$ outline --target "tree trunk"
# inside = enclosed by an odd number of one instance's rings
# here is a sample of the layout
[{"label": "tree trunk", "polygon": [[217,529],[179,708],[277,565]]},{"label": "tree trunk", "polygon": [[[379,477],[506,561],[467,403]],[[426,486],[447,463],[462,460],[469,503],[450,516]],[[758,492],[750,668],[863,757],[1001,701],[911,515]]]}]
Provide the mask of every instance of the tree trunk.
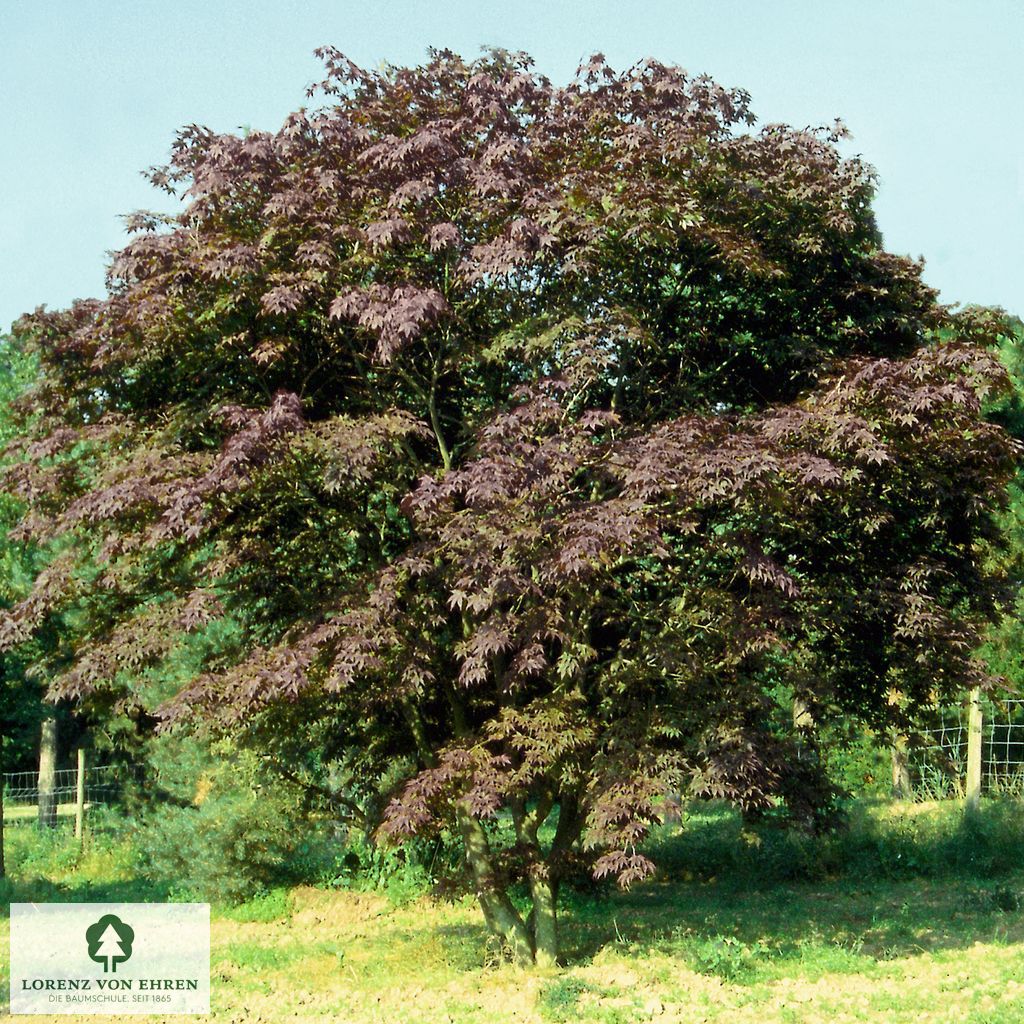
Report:
[{"label": "tree trunk", "polygon": [[458,810],[458,821],[464,841],[466,859],[473,875],[478,899],[489,929],[509,949],[518,964],[543,968],[556,967],[559,957],[557,903],[565,856],[579,835],[583,819],[575,794],[563,794],[558,802],[559,817],[551,847],[545,856],[538,838],[538,830],[556,805],[554,793],[545,793],[538,799],[535,807],[529,812],[524,801],[514,802],[511,809],[520,849],[527,858],[527,880],[533,907],[525,921],[512,903],[494,868],[493,856],[486,830],[480,821],[463,809]]},{"label": "tree trunk", "polygon": [[558,955],[557,920],[557,907],[558,885],[557,881],[550,881],[539,872],[530,877],[530,890],[533,904],[532,917],[532,938],[534,949],[534,961],[537,967],[548,968],[557,966]]},{"label": "tree trunk", "polygon": [[891,747],[892,769],[892,789],[893,797],[899,800],[909,800],[911,796],[911,781],[907,753],[907,741],[905,736],[897,736]]},{"label": "tree trunk", "polygon": [[40,828],[54,828],[57,822],[56,768],[57,760],[57,725],[56,716],[51,713],[42,721],[40,744],[38,785],[38,823]]},{"label": "tree trunk", "polygon": [[458,813],[458,821],[464,842],[466,859],[473,875],[477,896],[488,927],[508,948],[517,962],[524,965],[532,965],[534,961],[534,949],[531,934],[503,888],[499,883],[494,868],[489,841],[483,825],[466,810],[460,809]]}]

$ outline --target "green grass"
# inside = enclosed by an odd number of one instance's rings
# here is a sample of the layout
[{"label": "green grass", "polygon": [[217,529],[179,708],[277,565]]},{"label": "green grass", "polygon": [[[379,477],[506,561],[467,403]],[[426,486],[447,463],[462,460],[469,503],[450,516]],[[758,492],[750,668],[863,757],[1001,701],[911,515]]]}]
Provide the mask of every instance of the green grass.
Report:
[{"label": "green grass", "polygon": [[221,914],[225,919],[242,923],[265,922],[276,921],[286,917],[290,911],[289,890],[279,887],[257,895],[249,900],[236,906],[221,909]]},{"label": "green grass", "polygon": [[[38,817],[38,807],[34,805],[4,805],[3,817],[5,822],[20,821],[24,819],[34,819]],[[74,803],[64,803],[58,805],[56,811],[58,817],[74,817],[78,806]],[[90,805],[86,805],[86,810],[90,809]]]},{"label": "green grass", "polygon": [[850,808],[848,828],[826,836],[811,837],[769,826],[747,830],[738,814],[720,806],[703,803],[689,810],[679,828],[663,829],[652,838],[651,846],[663,876],[741,884],[745,888],[764,888],[791,881],[815,881],[845,877],[864,879],[930,878],[951,875],[989,877],[1024,869],[1024,803],[1014,800],[984,802],[980,813],[966,816],[957,802],[898,805],[880,801],[856,803]]},{"label": "green grass", "polygon": [[[560,972],[525,972],[507,963],[487,937],[474,901],[392,900],[385,893],[306,887],[272,889],[240,906],[215,910],[213,924],[213,1020],[322,1020],[476,1024],[588,1022],[767,1022],[858,1021],[1019,1024],[1024,997],[1024,854],[1021,804],[988,802],[979,818],[964,820],[956,805],[891,807],[881,804],[858,807],[848,832],[816,840],[799,839],[768,827],[749,832],[735,813],[710,805],[696,805],[681,826],[661,830],[650,843],[663,869],[653,881],[625,893],[591,886],[567,892],[561,914],[565,966]],[[153,882],[140,882],[130,845],[115,833],[95,837],[80,858],[68,855],[58,839],[25,838],[10,830],[13,879],[5,884],[4,899],[154,899]],[[0,962],[6,963],[6,931],[0,932]]]}]

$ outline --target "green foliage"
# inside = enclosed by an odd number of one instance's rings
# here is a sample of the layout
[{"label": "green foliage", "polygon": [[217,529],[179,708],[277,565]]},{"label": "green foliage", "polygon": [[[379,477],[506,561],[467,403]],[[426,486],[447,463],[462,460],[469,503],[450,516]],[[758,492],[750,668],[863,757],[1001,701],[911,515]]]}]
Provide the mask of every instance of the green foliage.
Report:
[{"label": "green foliage", "polygon": [[284,919],[288,916],[291,906],[288,889],[280,886],[259,893],[238,905],[222,908],[222,914],[226,919],[240,923],[267,922]]},{"label": "green foliage", "polygon": [[401,904],[421,896],[437,883],[439,875],[450,874],[452,867],[459,860],[461,849],[453,836],[440,836],[431,841],[407,844],[401,848],[383,847],[369,840],[357,830],[350,830],[337,862],[340,870],[329,882],[333,886],[365,891],[382,891],[394,904]]},{"label": "green foliage", "polygon": [[[155,754],[157,777],[177,802],[153,803],[144,813],[136,840],[146,876],[155,880],[174,879],[175,894],[220,903],[235,903],[253,898],[284,880],[306,880],[323,869],[317,858],[325,846],[326,825],[310,821],[301,793],[269,772],[254,753],[240,750],[223,741],[207,754],[194,742],[182,741],[168,744]],[[175,754],[182,755],[179,761],[172,763]],[[190,790],[189,799],[181,795]]]},{"label": "green foliage", "polygon": [[816,836],[770,825],[746,826],[738,814],[720,805],[695,805],[685,816],[680,826],[664,827],[652,841],[657,845],[657,857],[667,877],[707,881],[755,890],[789,882],[852,879],[910,879],[954,876],[989,878],[1024,869],[1024,802],[1009,799],[984,802],[978,815],[965,814],[960,803],[924,805],[878,803],[854,804],[846,828]]},{"label": "green foliage", "polygon": [[688,959],[692,967],[700,973],[714,975],[730,980],[745,980],[751,976],[756,966],[756,953],[739,939],[730,935],[716,935],[694,941],[689,944]]},{"label": "green foliage", "polygon": [[1024,323],[1017,316],[1005,316],[1000,327],[999,356],[1011,380],[1011,389],[996,399],[989,402],[986,409],[987,417],[1001,425],[1016,438],[1024,440]]},{"label": "green foliage", "polygon": [[[49,877],[65,877],[79,866],[82,857],[76,843],[70,840],[66,823],[55,829],[38,829],[33,821],[8,830],[5,835],[6,854],[9,862],[17,864],[20,871],[25,874]],[[105,842],[102,833],[97,845],[103,853],[123,852],[116,843]]]},{"label": "green foliage", "polygon": [[[1024,538],[1024,462],[1008,490],[1010,500],[1000,519],[1004,545],[996,560],[1007,574],[1011,589],[1009,604],[1001,618],[988,629],[980,654],[995,675],[1001,676],[1013,693],[1024,690]],[[999,357],[1007,371],[1012,386],[1008,391],[986,406],[986,417],[1002,426],[1019,441],[1024,441],[1024,324],[1018,317],[1006,317],[998,346]]]},{"label": "green foliage", "polygon": [[559,1024],[574,1021],[578,1018],[578,1005],[582,996],[589,992],[593,991],[593,987],[581,979],[569,976],[559,978],[544,985],[538,997],[538,1007],[544,1019]]},{"label": "green foliage", "polygon": [[891,795],[892,788],[890,751],[877,735],[866,729],[859,729],[852,738],[837,737],[826,731],[820,738],[820,744],[827,774],[832,783],[842,791],[860,798],[886,797]]},{"label": "green foliage", "polygon": [[118,901],[139,902],[161,901],[167,898],[168,886],[143,877],[133,829],[121,814],[105,808],[97,808],[89,813],[85,843],[80,845],[67,821],[55,830],[40,830],[31,822],[4,829],[8,878],[0,880],[0,905],[11,902]]},{"label": "green foliage", "polygon": [[273,806],[259,808],[245,792],[210,801],[210,806],[193,809],[163,807],[150,812],[140,833],[139,845],[146,872],[151,878],[174,878],[179,880],[174,889],[175,895],[219,903],[228,903],[249,898],[280,876],[280,864],[285,863],[295,841],[290,822],[281,822]]},{"label": "green foliage", "polygon": [[[46,638],[37,641],[0,655],[0,743],[3,747],[0,759],[0,771],[11,771],[19,769],[35,751],[42,712],[42,685],[26,678],[26,666],[39,657]],[[7,534],[23,513],[22,503],[0,491],[0,608],[8,607],[28,594],[38,565],[38,557],[30,547],[10,541]],[[10,337],[0,335],[0,466],[4,448],[19,431],[11,405],[30,385],[37,372],[37,361],[19,348]]]}]

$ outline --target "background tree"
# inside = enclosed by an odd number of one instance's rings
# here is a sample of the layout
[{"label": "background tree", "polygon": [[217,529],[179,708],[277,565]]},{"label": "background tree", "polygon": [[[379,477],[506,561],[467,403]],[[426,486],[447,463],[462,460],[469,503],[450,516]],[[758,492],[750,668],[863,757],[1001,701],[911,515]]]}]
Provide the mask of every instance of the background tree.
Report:
[{"label": "background tree", "polygon": [[[26,667],[39,656],[39,648],[29,643],[19,650],[0,653],[0,878],[5,874],[3,838],[3,774],[32,759],[37,751],[40,721],[43,713],[42,688],[38,680],[30,680],[26,675]],[[0,493],[0,607],[7,608],[26,596],[37,568],[31,553],[21,544],[9,542],[8,532],[19,520],[23,511],[22,503]],[[6,445],[17,432],[11,408],[14,400],[27,389],[35,374],[34,362],[15,346],[10,337],[0,335],[0,445]]]},{"label": "background tree", "polygon": [[[1000,524],[1005,543],[994,555],[998,570],[1006,576],[1013,595],[1011,602],[1002,616],[986,633],[982,653],[986,662],[994,672],[1005,679],[1012,691],[1020,691],[1024,684],[1024,637],[1021,632],[1024,619],[1024,473],[1020,465],[1008,489],[1009,501],[1001,516]],[[1019,442],[1024,442],[1024,325],[1018,317],[1004,316],[1005,325],[998,346],[999,357],[1008,372],[1011,388],[994,399],[986,408],[988,418],[1002,426]],[[997,316],[1001,313],[979,311],[977,315]]]},{"label": "background tree", "polygon": [[[1006,384],[999,363],[985,351],[1003,328],[989,317],[940,308],[915,264],[884,252],[871,211],[872,171],[836,150],[844,130],[755,126],[745,93],[649,60],[618,75],[596,55],[566,88],[554,88],[521,54],[493,53],[473,62],[435,51],[423,67],[366,72],[326,49],[325,107],[295,112],[279,132],[226,136],[190,125],[152,182],[188,199],[179,217],[132,216],[136,238],[111,263],[108,297],[21,321],[45,374],[22,409],[32,435],[14,446],[9,486],[30,508],[15,536],[56,546],[32,593],[0,621],[0,643],[20,644],[60,614],[74,633],[52,659],[54,693],[130,718],[141,729],[211,722],[262,749],[289,775],[314,785],[324,764],[348,782],[337,800],[353,818],[396,840],[448,825],[462,834],[467,868],[489,926],[526,962],[555,960],[557,887],[583,862],[626,885],[651,871],[640,845],[665,788],[728,798],[751,810],[783,804],[805,825],[820,825],[831,801],[810,734],[795,735],[794,698],[820,727],[857,722],[902,729],[918,706],[987,680],[971,653],[1000,596],[998,570],[984,558],[1015,452],[1004,431],[981,420],[980,401]],[[207,636],[189,678],[146,673]],[[521,916],[508,892],[522,879],[534,910]]]}]

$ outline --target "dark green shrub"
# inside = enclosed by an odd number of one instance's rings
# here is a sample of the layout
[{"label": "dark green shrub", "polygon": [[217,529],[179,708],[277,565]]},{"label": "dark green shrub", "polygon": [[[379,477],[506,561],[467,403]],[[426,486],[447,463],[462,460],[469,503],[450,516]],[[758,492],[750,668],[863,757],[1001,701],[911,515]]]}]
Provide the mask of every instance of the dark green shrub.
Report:
[{"label": "dark green shrub", "polygon": [[[171,883],[174,894],[223,904],[242,901],[280,882],[317,880],[331,869],[331,848],[337,849],[329,823],[314,818],[305,810],[302,792],[270,774],[257,756],[221,742],[209,755],[197,745],[180,741],[156,755],[157,777],[166,800],[152,803],[144,813],[135,839],[145,875]],[[175,752],[182,756],[176,761],[167,762]],[[190,802],[182,794],[191,791]]]},{"label": "dark green shrub", "polygon": [[363,890],[381,890],[395,903],[401,903],[428,892],[438,879],[435,870],[439,852],[447,865],[453,856],[448,846],[441,841],[412,843],[400,848],[382,847],[371,842],[360,833],[354,830],[349,833],[337,862],[339,870],[329,882],[336,887]]},{"label": "dark green shrub", "polygon": [[822,754],[829,780],[840,789],[856,797],[888,797],[892,791],[892,766],[890,749],[873,733],[865,730],[849,738],[841,740],[826,736],[822,745]]},{"label": "dark green shrub", "polygon": [[965,814],[959,802],[916,807],[913,813],[897,805],[854,803],[844,827],[815,836],[768,819],[746,826],[738,812],[718,803],[695,803],[686,811],[680,826],[657,829],[650,840],[662,870],[671,877],[700,881],[713,878],[745,888],[769,887],[780,882],[817,881],[842,877],[900,879],[961,875],[983,879],[1024,869],[1024,802],[1008,799],[984,802],[978,814]]}]

